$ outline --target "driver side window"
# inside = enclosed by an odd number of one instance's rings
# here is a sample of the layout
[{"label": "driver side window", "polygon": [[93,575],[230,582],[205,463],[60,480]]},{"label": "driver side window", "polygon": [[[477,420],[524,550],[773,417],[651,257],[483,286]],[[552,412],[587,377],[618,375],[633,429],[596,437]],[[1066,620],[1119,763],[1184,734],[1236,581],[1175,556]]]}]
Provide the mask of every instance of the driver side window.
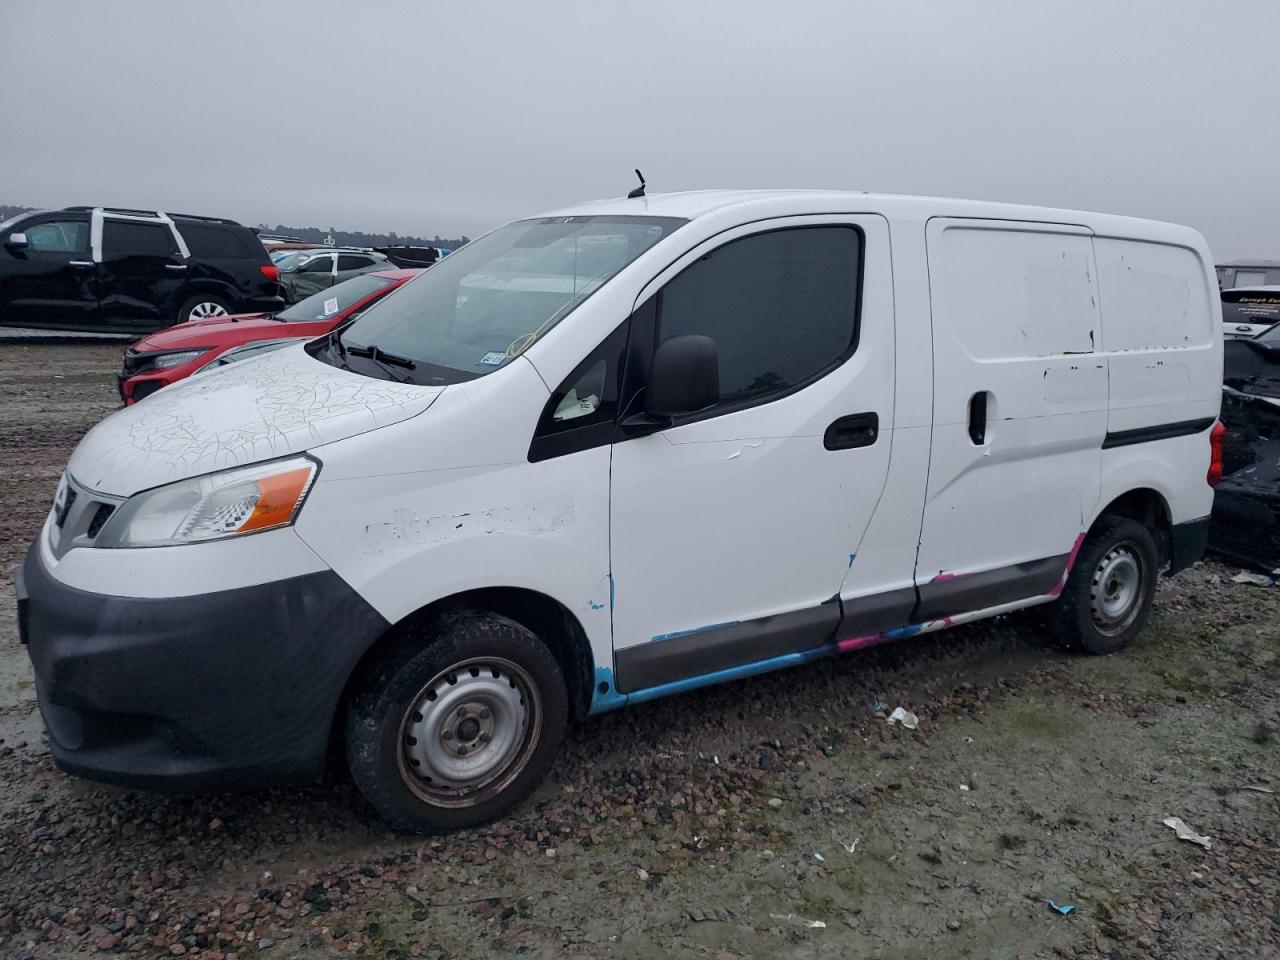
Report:
[{"label": "driver side window", "polygon": [[86,221],[72,220],[48,221],[29,226],[25,230],[29,250],[33,252],[82,254],[87,252],[88,225]]},{"label": "driver side window", "polygon": [[333,261],[332,257],[326,255],[314,258],[300,267],[298,272],[327,274],[332,272],[332,267]]},{"label": "driver side window", "polygon": [[862,234],[852,226],[825,225],[781,229],[736,239],[706,253],[669,282],[656,294],[656,345],[669,338],[688,335],[705,335],[715,342],[719,360],[720,402],[710,414],[766,401],[808,384],[843,361],[856,347]]}]

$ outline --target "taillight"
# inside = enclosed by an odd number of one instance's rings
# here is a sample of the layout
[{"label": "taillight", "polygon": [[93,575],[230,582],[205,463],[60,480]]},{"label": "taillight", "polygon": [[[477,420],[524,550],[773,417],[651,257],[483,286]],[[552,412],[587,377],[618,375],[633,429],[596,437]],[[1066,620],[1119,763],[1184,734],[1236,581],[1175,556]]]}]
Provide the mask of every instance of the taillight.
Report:
[{"label": "taillight", "polygon": [[279,267],[273,264],[261,265],[260,269],[263,275],[270,281],[275,282],[279,281],[280,272]]},{"label": "taillight", "polygon": [[1217,486],[1223,478],[1223,441],[1226,429],[1221,421],[1215,423],[1210,433],[1211,458],[1206,480],[1210,486]]}]

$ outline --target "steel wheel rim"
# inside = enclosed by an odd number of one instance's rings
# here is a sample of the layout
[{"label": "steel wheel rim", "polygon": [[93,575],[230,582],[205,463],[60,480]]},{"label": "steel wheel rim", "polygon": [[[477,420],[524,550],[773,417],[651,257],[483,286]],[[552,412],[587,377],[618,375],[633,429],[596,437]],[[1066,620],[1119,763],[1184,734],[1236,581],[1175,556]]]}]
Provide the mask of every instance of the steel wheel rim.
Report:
[{"label": "steel wheel rim", "polygon": [[1145,591],[1147,574],[1141,554],[1134,543],[1127,541],[1114,545],[1104,556],[1093,574],[1090,593],[1091,614],[1095,626],[1103,635],[1114,636],[1126,630],[1137,617]]},{"label": "steel wheel rim", "polygon": [[188,319],[193,320],[199,320],[227,316],[229,315],[227,310],[221,304],[211,301],[197,303],[189,312]]},{"label": "steel wheel rim", "polygon": [[431,805],[455,808],[477,806],[500,793],[525,769],[539,738],[542,720],[541,698],[528,672],[513,662],[498,658],[471,658],[439,672],[412,697],[400,724],[397,749],[398,766],[403,781],[415,795]]}]

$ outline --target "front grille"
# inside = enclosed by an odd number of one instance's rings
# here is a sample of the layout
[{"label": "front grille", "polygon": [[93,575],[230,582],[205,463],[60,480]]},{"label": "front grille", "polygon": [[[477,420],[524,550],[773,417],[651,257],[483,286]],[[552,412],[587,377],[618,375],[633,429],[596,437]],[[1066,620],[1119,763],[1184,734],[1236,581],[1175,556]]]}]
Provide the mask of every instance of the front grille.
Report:
[{"label": "front grille", "polygon": [[50,538],[50,544],[55,558],[60,558],[75,546],[90,546],[105,524],[122,500],[102,495],[80,486],[68,474],[64,478],[65,488],[65,497],[60,499],[60,504],[54,517],[54,529]]},{"label": "front grille", "polygon": [[115,508],[112,504],[100,503],[85,533],[86,537],[91,539],[97,536],[103,526],[113,513]]},{"label": "front grille", "polygon": [[61,505],[57,510],[55,517],[55,525],[60,528],[64,527],[67,517],[73,508],[78,495],[76,490],[72,488],[67,484]]},{"label": "front grille", "polygon": [[134,384],[132,396],[135,403],[156,392],[165,385],[163,381],[153,379],[141,381]]}]

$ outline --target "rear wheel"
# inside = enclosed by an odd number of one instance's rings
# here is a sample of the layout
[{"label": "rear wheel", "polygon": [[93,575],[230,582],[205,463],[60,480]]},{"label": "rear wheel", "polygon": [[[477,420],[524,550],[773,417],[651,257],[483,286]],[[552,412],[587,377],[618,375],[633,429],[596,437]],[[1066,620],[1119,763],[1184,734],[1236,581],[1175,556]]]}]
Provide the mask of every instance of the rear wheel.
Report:
[{"label": "rear wheel", "polygon": [[216,296],[205,294],[198,294],[187,299],[178,310],[175,322],[180,323],[193,320],[213,319],[230,315],[230,307],[224,300]]},{"label": "rear wheel", "polygon": [[1142,629],[1150,615],[1158,571],[1157,548],[1150,530],[1136,521],[1121,517],[1105,517],[1099,521],[1085,539],[1059,599],[1049,611],[1049,625],[1059,641],[1068,647],[1098,654],[1115,652],[1128,645]]},{"label": "rear wheel", "polygon": [[383,817],[401,829],[422,832],[457,828],[485,822],[507,811],[534,790],[552,764],[567,721],[567,691],[557,662],[546,646],[524,627],[494,613],[459,613],[440,618],[426,637],[411,637],[376,662],[347,710],[346,739],[348,763],[357,786]]}]

